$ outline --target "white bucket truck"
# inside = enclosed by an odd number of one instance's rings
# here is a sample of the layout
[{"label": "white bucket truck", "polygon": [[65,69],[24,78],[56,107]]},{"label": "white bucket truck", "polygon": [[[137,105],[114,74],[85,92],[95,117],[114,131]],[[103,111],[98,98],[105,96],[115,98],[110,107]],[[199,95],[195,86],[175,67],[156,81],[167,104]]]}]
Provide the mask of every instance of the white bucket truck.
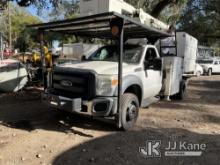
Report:
[{"label": "white bucket truck", "polygon": [[[101,47],[85,60],[74,64],[69,63],[58,65],[53,68],[52,79],[52,84],[46,87],[42,98],[52,107],[61,110],[69,111],[69,112],[101,118],[110,119],[116,123],[118,127],[127,130],[131,129],[137,120],[140,107],[145,107],[154,102],[157,96],[162,95],[167,97],[171,96],[182,99],[183,98],[186,85],[183,75],[183,58],[175,56],[161,57],[155,45],[153,45],[158,39],[173,36],[165,32],[165,26],[158,28],[161,23],[159,20],[153,19],[150,21],[144,21],[154,23],[156,25],[144,24],[137,18],[128,17],[115,12],[108,12],[104,13],[91,13],[96,14],[73,19],[43,24],[31,25],[42,31],[50,31],[69,34],[84,37],[96,38],[110,40],[111,44]],[[139,42],[134,44],[124,42],[129,39],[136,39],[138,38],[147,38],[148,42],[144,43]],[[97,0],[90,0],[89,2],[97,3]]]}]

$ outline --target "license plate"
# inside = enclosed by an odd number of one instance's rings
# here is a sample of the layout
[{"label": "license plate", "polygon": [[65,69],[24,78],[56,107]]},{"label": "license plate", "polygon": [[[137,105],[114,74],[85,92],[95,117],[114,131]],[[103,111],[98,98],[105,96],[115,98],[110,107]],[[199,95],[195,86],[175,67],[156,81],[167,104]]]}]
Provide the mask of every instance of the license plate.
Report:
[{"label": "license plate", "polygon": [[74,111],[81,111],[82,106],[81,108],[82,101],[81,98],[75,98],[77,99],[73,99],[72,102],[72,107]]}]

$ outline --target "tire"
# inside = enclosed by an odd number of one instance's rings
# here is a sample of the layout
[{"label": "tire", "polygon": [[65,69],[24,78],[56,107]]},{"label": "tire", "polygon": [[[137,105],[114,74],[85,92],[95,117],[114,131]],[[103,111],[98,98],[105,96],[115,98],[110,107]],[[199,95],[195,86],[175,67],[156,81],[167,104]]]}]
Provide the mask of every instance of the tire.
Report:
[{"label": "tire", "polygon": [[178,92],[175,96],[175,99],[179,100],[183,100],[185,96],[186,90],[186,86],[185,81],[182,81],[180,85],[179,94]]},{"label": "tire", "polygon": [[122,95],[122,99],[120,111],[120,119],[119,119],[121,123],[121,128],[125,131],[132,129],[132,128],[135,124],[137,120],[139,112],[139,102],[137,96],[133,94],[130,93],[126,93]]},{"label": "tire", "polygon": [[210,67],[208,70],[208,76],[212,76],[212,69]]},{"label": "tire", "polygon": [[199,71],[197,71],[196,74],[197,77],[200,77],[201,76],[201,72]]}]

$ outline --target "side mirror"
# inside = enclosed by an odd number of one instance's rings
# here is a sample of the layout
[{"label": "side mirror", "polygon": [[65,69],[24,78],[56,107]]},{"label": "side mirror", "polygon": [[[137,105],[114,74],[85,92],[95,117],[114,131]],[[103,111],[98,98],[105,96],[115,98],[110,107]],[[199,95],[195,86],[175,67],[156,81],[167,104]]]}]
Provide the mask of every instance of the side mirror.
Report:
[{"label": "side mirror", "polygon": [[149,69],[154,70],[159,70],[159,72],[162,68],[162,60],[159,58],[155,58],[155,59],[150,61],[146,61],[144,62],[144,66],[145,70]]},{"label": "side mirror", "polygon": [[161,70],[162,68],[162,59],[161,58],[157,58],[153,60],[155,61],[153,63],[154,67],[154,70]]},{"label": "side mirror", "polygon": [[148,61],[144,61],[144,70],[150,69],[149,68],[149,62]]}]

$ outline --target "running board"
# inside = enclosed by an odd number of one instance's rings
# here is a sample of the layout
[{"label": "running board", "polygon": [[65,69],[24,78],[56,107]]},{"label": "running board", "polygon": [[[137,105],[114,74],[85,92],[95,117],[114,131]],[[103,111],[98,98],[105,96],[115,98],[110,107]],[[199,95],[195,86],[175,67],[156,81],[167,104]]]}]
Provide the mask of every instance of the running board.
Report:
[{"label": "running board", "polygon": [[141,107],[145,108],[146,107],[147,107],[152,104],[157,102],[161,100],[160,99],[159,97],[154,97],[150,98],[144,99],[142,101]]}]

